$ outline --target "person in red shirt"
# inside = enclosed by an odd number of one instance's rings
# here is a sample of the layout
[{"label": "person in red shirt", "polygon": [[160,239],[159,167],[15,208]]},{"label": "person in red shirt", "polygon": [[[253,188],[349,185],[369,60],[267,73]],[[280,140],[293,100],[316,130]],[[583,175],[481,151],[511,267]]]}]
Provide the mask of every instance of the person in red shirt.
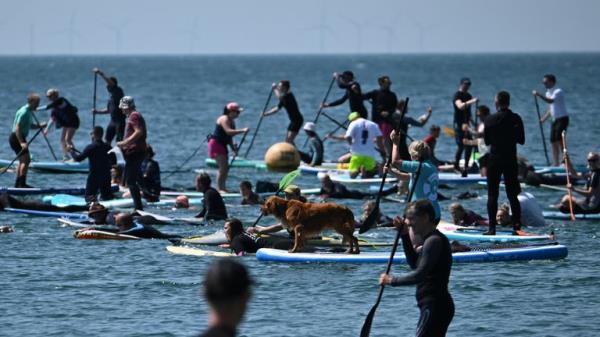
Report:
[{"label": "person in red shirt", "polygon": [[124,176],[134,202],[134,208],[138,210],[143,210],[140,191],[142,183],[141,165],[146,155],[146,141],[147,131],[145,121],[141,113],[137,111],[133,97],[129,96],[125,96],[120,100],[119,107],[128,119],[125,128],[125,135],[122,141],[117,142],[117,146],[122,150],[125,161],[125,169]]},{"label": "person in red shirt", "polygon": [[440,135],[441,130],[439,126],[434,124],[430,127],[430,131],[429,135],[424,138],[423,140],[429,147],[431,151],[431,160],[434,165],[439,166],[446,165],[447,163],[448,162],[438,159],[435,155],[435,147],[438,139]]}]

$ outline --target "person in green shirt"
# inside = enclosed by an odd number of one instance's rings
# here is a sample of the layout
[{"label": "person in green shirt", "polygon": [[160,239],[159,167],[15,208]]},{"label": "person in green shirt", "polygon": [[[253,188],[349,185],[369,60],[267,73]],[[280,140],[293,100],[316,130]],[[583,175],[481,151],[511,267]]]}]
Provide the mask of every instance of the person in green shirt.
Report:
[{"label": "person in green shirt", "polygon": [[31,187],[26,184],[26,177],[28,168],[31,160],[28,147],[27,137],[31,128],[44,128],[45,125],[32,124],[33,115],[40,103],[40,95],[33,93],[28,96],[26,105],[17,110],[13,124],[12,132],[9,137],[9,144],[17,156],[19,164],[16,170],[16,176],[15,187],[27,188]]}]

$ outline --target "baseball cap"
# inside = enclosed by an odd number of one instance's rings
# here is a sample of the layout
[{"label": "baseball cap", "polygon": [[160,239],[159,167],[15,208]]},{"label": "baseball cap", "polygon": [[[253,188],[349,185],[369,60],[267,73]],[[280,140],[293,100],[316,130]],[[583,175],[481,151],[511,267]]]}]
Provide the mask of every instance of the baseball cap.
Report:
[{"label": "baseball cap", "polygon": [[307,131],[310,131],[315,132],[316,128],[316,125],[312,122],[308,122],[304,125],[303,129]]},{"label": "baseball cap", "polygon": [[301,192],[300,188],[296,185],[291,184],[286,187],[283,192],[285,193],[294,194],[298,194]]},{"label": "baseball cap", "polygon": [[348,115],[348,120],[351,122],[360,117],[360,114],[357,112],[353,112]]},{"label": "baseball cap", "polygon": [[231,102],[226,105],[227,110],[233,111],[237,111],[240,112],[244,110],[244,109],[240,107],[240,105],[236,102]]},{"label": "baseball cap", "polygon": [[470,78],[466,77],[464,77],[460,80],[460,84],[466,84],[470,85],[471,83],[471,82]]},{"label": "baseball cap", "polygon": [[135,108],[135,103],[133,97],[129,96],[125,96],[121,98],[119,105],[119,109],[128,109]]}]

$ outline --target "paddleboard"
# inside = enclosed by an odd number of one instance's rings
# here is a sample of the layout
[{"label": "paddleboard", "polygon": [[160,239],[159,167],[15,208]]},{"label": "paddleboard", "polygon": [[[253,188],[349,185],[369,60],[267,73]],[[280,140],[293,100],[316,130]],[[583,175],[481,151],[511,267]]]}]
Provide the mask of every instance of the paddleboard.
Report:
[{"label": "paddleboard", "polygon": [[[347,184],[381,184],[381,178],[377,177],[371,178],[363,178],[357,177],[352,179],[349,174],[343,173],[337,173],[331,172],[329,175],[332,181]],[[386,183],[394,183],[398,180],[389,174],[386,179]]]},{"label": "paddleboard", "polygon": [[[70,205],[87,205],[85,198],[81,197],[64,194],[56,194],[58,195],[46,196],[42,199],[45,203],[49,203],[56,206],[63,207]],[[114,199],[99,202],[107,208],[126,208],[133,207],[134,203],[132,198],[125,198],[121,199]],[[154,206],[158,207],[163,206],[171,206],[175,204],[175,199],[164,199],[157,202],[148,202],[142,199],[143,205]],[[202,198],[190,198],[189,201],[190,205],[200,205],[202,202]]]},{"label": "paddleboard", "polygon": [[[568,251],[566,247],[562,245],[547,245],[543,246],[539,246],[512,248],[494,249],[479,251],[460,252],[452,254],[453,262],[458,263],[470,263],[512,261],[545,260],[550,260],[563,259],[568,255]],[[289,253],[286,251],[267,248],[262,248],[257,251],[256,256],[259,261],[281,262],[288,263],[306,263],[313,262],[336,263],[377,263],[381,264],[389,262],[390,252],[364,252],[360,254],[318,253]],[[407,262],[404,253],[397,253],[394,257],[393,262],[397,264],[403,264]]]},{"label": "paddleboard", "polygon": [[551,240],[554,238],[550,235],[535,235],[531,234],[525,235],[514,235],[510,232],[497,232],[496,235],[483,235],[484,231],[475,229],[463,229],[461,230],[450,231],[440,230],[449,240],[466,241],[471,242],[475,241],[480,242],[517,242],[532,241]]},{"label": "paddleboard", "polygon": [[[176,197],[180,195],[184,195],[190,198],[203,198],[203,192],[191,191],[161,191],[161,196]],[[301,189],[302,194],[307,195],[315,195],[320,193],[320,188],[310,188],[306,189]],[[221,197],[225,199],[234,198],[241,198],[241,193],[221,193]],[[275,192],[267,192],[265,193],[259,193],[260,196],[265,197],[271,196],[275,194]]]},{"label": "paddleboard", "polygon": [[[545,211],[544,210],[543,215],[545,219],[562,220],[570,220],[570,214],[557,211]],[[575,214],[576,219],[579,220],[600,220],[600,214],[596,213],[597,214]]]},{"label": "paddleboard", "polygon": [[[11,195],[30,195],[53,194],[60,194],[81,195],[85,195],[85,187],[73,188],[66,187],[64,188],[22,188],[4,187],[0,187],[0,193],[7,193]],[[119,189],[118,185],[112,185],[111,190],[116,193]]]},{"label": "paddleboard", "polygon": [[4,211],[15,213],[28,214],[26,215],[49,217],[60,218],[64,218],[78,220],[89,220],[87,213],[73,213],[65,212],[47,211],[31,210],[27,209],[9,208],[4,208]]},{"label": "paddleboard", "polygon": [[[85,173],[89,172],[89,165],[87,161],[80,162],[42,161],[32,161],[28,167],[34,170],[55,173]],[[6,167],[12,161],[0,159],[0,167]]]},{"label": "paddleboard", "polygon": [[320,165],[314,166],[310,166],[306,164],[301,164],[298,168],[301,174],[306,175],[316,175],[321,172],[326,173],[331,172],[344,173],[348,174],[348,163],[325,162]]},{"label": "paddleboard", "polygon": [[178,255],[201,256],[228,257],[237,256],[234,254],[225,252],[206,250],[201,249],[197,248],[193,248],[184,246],[167,246],[166,248],[170,253]]},{"label": "paddleboard", "polygon": [[88,223],[78,222],[83,220],[75,221],[74,221],[70,219],[64,218],[61,218],[57,219],[57,221],[62,224],[67,226],[80,228],[84,228],[89,227],[94,225],[92,223]]},{"label": "paddleboard", "polygon": [[[232,164],[231,161],[232,157],[229,158],[230,167],[243,168],[266,169],[266,166],[263,160],[250,160],[242,158],[236,157]],[[206,167],[214,168],[218,168],[216,161],[211,158],[206,158],[205,163]]]},{"label": "paddleboard", "polygon": [[81,229],[83,230],[78,230],[73,233],[74,238],[79,239],[107,240],[140,240],[140,238],[134,236],[123,234],[119,234],[100,230],[90,229]]}]

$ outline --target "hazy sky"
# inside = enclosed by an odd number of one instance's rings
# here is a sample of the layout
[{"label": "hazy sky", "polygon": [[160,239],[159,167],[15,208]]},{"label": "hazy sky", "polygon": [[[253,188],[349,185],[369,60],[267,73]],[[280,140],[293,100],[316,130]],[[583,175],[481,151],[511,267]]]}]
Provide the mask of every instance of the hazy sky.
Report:
[{"label": "hazy sky", "polygon": [[492,52],[577,51],[600,51],[600,19],[600,0],[508,0],[500,1],[478,0],[332,0],[328,1],[308,0],[221,0],[217,1],[195,0],[99,0],[0,0],[0,54],[156,54],[339,53]]}]

